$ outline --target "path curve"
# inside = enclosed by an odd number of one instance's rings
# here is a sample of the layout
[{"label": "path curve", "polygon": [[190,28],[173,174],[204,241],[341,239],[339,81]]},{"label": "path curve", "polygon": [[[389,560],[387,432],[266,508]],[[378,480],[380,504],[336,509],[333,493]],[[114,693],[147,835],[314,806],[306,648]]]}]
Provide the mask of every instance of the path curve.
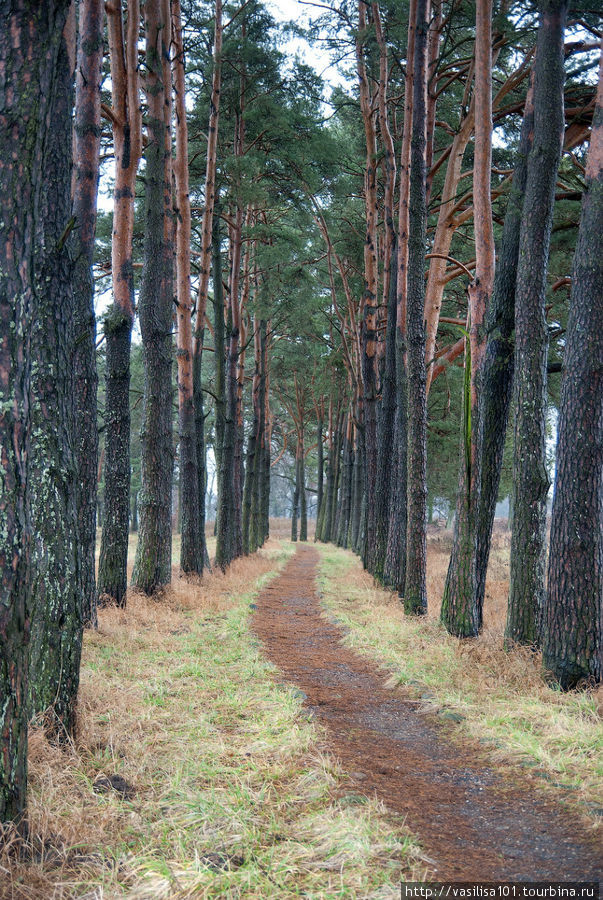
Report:
[{"label": "path curve", "polygon": [[601,878],[602,849],[596,837],[557,804],[537,793],[531,781],[510,783],[481,760],[477,748],[468,740],[465,747],[447,740],[445,729],[400,694],[385,687],[385,680],[373,663],[341,645],[341,631],[322,616],[315,581],[319,556],[315,548],[301,545],[280,574],[261,592],[252,624],[268,656],[307,697],[306,704],[328,731],[328,751],[337,756],[350,777],[356,781],[358,793],[375,794],[392,810],[405,815],[407,824],[418,837],[427,856],[434,862],[434,875],[439,880],[559,880],[595,881]]}]

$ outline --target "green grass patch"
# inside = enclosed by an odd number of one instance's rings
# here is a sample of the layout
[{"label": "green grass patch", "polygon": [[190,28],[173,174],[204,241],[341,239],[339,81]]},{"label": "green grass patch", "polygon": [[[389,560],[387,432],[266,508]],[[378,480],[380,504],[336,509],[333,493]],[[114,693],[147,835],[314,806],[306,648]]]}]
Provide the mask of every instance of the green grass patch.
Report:
[{"label": "green grass patch", "polygon": [[[251,604],[266,581],[277,573],[294,549],[288,542],[273,545],[267,554],[235,564],[226,576],[216,573],[197,585],[180,583],[162,599],[130,597],[128,610],[104,610],[98,633],[87,635],[82,673],[81,740],[66,753],[49,747],[38,733],[32,737],[32,829],[41,843],[58,851],[54,866],[43,861],[10,871],[14,898],[48,896],[183,900],[190,897],[239,898],[393,898],[399,895],[400,877],[419,877],[426,871],[417,846],[400,821],[376,801],[357,796],[334,761],[320,751],[322,733],[304,708],[298,691],[279,680],[250,628]],[[130,799],[93,790],[98,778],[120,774],[135,791]]]}]

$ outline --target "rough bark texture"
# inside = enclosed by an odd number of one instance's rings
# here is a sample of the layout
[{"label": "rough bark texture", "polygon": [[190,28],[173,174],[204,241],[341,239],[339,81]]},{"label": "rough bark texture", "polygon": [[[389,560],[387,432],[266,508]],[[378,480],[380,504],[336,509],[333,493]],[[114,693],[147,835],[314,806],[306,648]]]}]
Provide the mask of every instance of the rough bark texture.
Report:
[{"label": "rough bark texture", "polygon": [[487,343],[482,375],[482,412],[480,416],[477,453],[481,458],[481,462],[474,591],[475,605],[482,614],[491,537],[498,493],[513,385],[514,361],[515,291],[522,208],[527,172],[527,161],[533,137],[533,78],[526,101],[518,153],[506,211],[502,238],[497,258],[497,266],[493,294],[486,321]]},{"label": "rough bark texture", "polygon": [[381,388],[381,400],[378,425],[378,455],[375,494],[375,542],[371,557],[372,565],[371,572],[380,582],[384,582],[385,563],[387,552],[390,517],[390,500],[394,483],[392,478],[395,467],[392,463],[392,450],[394,442],[397,400],[396,383],[396,321],[397,299],[397,250],[394,242],[390,260],[390,271],[386,337],[385,363]]},{"label": "rough bark texture", "polygon": [[529,159],[521,229],[516,289],[515,320],[516,332],[515,355],[515,424],[513,516],[509,599],[506,634],[508,640],[531,645],[539,642],[540,618],[544,593],[544,573],[546,546],[546,502],[549,485],[545,448],[546,376],[548,337],[545,310],[545,291],[556,177],[562,142],[564,122],[564,59],[563,46],[567,3],[562,0],[547,0],[541,4],[534,79],[534,140]]},{"label": "rough bark texture", "polygon": [[[44,712],[48,730],[61,740],[74,731],[82,632],[76,510],[75,412],[73,366],[74,337],[73,320],[72,269],[64,249],[71,213],[72,86],[75,63],[75,19],[70,16],[58,47],[54,82],[46,87],[51,91],[51,105],[48,111],[48,132],[43,151],[43,179],[40,183],[38,234],[40,260],[35,269],[39,306],[30,323],[29,352],[32,358],[32,437],[27,482],[28,518],[33,534],[29,591],[33,602],[30,643],[30,692],[31,712]],[[49,18],[58,12],[53,4]]]},{"label": "rough bark texture", "polygon": [[427,36],[426,0],[417,0],[415,36],[412,139],[411,146],[408,283],[407,320],[408,418],[408,487],[407,560],[404,599],[405,610],[409,613],[424,614],[427,610],[426,575],[426,385],[424,303],[425,290],[424,265],[426,238],[425,93]]},{"label": "rough bark texture", "polygon": [[476,265],[475,277],[469,287],[469,338],[465,361],[467,389],[464,394],[460,457],[460,473],[452,551],[442,601],[441,618],[450,633],[463,637],[476,637],[481,628],[481,608],[476,604],[475,575],[481,460],[478,450],[478,439],[481,408],[479,391],[486,347],[485,317],[494,284],[494,243],[491,196],[492,100],[492,41],[491,36],[492,0],[477,0],[476,13],[475,63],[476,69],[474,94],[476,115],[473,188]]},{"label": "rough bark texture", "polygon": [[74,358],[77,437],[76,454],[78,473],[78,535],[81,559],[82,616],[86,625],[97,626],[97,602],[95,568],[97,477],[98,461],[96,328],[92,271],[97,205],[101,124],[101,99],[100,90],[103,53],[103,24],[104,8],[101,0],[83,0],[79,5],[79,37],[76,76],[76,98],[74,128],[74,150],[75,178],[73,198],[74,232],[74,265],[75,347]]},{"label": "rough bark texture", "polygon": [[147,124],[148,141],[145,153],[146,163],[144,267],[139,300],[139,316],[143,347],[144,379],[143,416],[141,434],[141,466],[142,486],[139,499],[139,536],[132,580],[135,586],[149,595],[171,581],[171,509],[173,454],[172,433],[172,317],[173,295],[171,223],[171,191],[170,86],[169,63],[170,21],[165,2],[149,0],[145,5]]},{"label": "rough bark texture", "polygon": [[363,317],[361,335],[362,357],[362,378],[364,387],[365,489],[366,500],[364,520],[364,544],[361,555],[365,566],[370,566],[370,555],[375,543],[375,492],[377,472],[377,398],[378,394],[377,371],[378,256],[377,237],[377,145],[375,124],[376,106],[371,95],[365,57],[365,46],[367,28],[365,4],[361,0],[358,4],[358,30],[356,40],[356,57],[361,109],[364,126],[366,155],[364,181],[365,220]]},{"label": "rough bark texture", "polygon": [[104,326],[107,352],[105,420],[105,488],[103,504],[103,523],[97,587],[100,603],[109,602],[124,605],[126,600],[127,580],[128,526],[130,499],[130,409],[129,404],[131,332],[134,315],[134,286],[132,260],[132,245],[134,222],[135,183],[142,147],[142,122],[140,110],[138,63],[138,42],[140,26],[139,0],[132,0],[128,5],[127,31],[124,37],[122,3],[107,7],[107,26],[111,71],[112,95],[112,125],[115,162],[115,181],[113,195],[112,266],[113,304],[105,317]]},{"label": "rough bark texture", "polygon": [[556,477],[551,529],[547,593],[543,621],[543,663],[563,689],[572,688],[584,677],[600,682],[603,676],[603,264],[600,241],[603,230],[603,67],[602,63],[586,176],[586,191],[583,202],[579,236],[574,261],[558,434]]},{"label": "rough bark texture", "polygon": [[132,317],[114,305],[104,318],[104,332],[106,337],[105,462],[105,485],[101,545],[98,575],[98,601],[100,605],[112,602],[120,606],[125,605],[127,585],[127,561],[130,491],[130,408],[129,404],[130,358]]},{"label": "rough bark texture", "polygon": [[[0,782],[0,822],[21,822],[25,807],[27,782],[28,642],[30,625],[40,641],[42,621],[49,632],[49,653],[36,648],[36,663],[45,660],[49,669],[33,668],[33,677],[41,676],[35,698],[44,700],[51,681],[58,692],[55,711],[69,731],[73,727],[79,667],[81,628],[77,563],[73,413],[71,273],[65,243],[70,214],[71,114],[74,32],[67,26],[69,3],[32,4],[14,1],[0,3],[3,26],[0,36],[0,180],[2,207],[0,227]],[[56,681],[63,662],[64,683]]]},{"label": "rough bark texture", "polygon": [[324,485],[324,461],[323,438],[323,429],[324,425],[322,417],[319,416],[317,422],[317,521],[315,533],[315,541],[319,540],[318,529],[318,524],[320,519],[321,511],[323,507]]},{"label": "rough bark texture", "polygon": [[[189,190],[188,153],[188,133],[185,96],[186,88],[184,47],[183,43],[180,0],[172,0],[172,14],[174,41],[173,75],[175,102],[175,135],[176,153],[174,167],[176,194],[176,276],[177,298],[177,354],[181,504],[180,508],[181,538],[180,566],[183,573],[202,573],[204,560],[201,545],[196,422],[195,418],[194,397],[191,274],[191,214]],[[210,224],[210,253],[211,249],[211,228]]]}]

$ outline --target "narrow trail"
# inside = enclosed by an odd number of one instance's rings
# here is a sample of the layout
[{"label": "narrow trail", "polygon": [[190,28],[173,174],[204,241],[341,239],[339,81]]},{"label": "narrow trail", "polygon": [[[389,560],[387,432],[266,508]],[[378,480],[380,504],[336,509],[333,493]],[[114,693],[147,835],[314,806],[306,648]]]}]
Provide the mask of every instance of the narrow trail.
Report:
[{"label": "narrow trail", "polygon": [[602,850],[598,839],[561,807],[536,792],[530,780],[511,782],[486,764],[476,745],[468,739],[465,746],[447,739],[446,727],[435,722],[402,695],[385,687],[385,680],[372,663],[341,645],[341,631],[323,617],[316,590],[317,550],[301,545],[281,573],[261,594],[252,623],[269,657],[307,697],[306,704],[328,731],[327,749],[337,757],[361,794],[376,794],[391,810],[405,815],[408,826],[418,837],[438,880],[568,880],[593,881],[601,879]]}]

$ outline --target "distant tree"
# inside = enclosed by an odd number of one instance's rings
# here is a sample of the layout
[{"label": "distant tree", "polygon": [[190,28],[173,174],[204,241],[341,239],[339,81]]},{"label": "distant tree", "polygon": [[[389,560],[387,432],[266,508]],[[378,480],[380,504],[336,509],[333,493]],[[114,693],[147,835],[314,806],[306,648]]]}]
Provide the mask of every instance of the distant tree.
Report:
[{"label": "distant tree", "polygon": [[192,311],[191,284],[191,216],[189,186],[188,133],[186,106],[186,77],[180,0],[172,0],[174,55],[172,63],[175,101],[175,152],[174,171],[176,194],[176,259],[177,347],[179,430],[181,508],[181,570],[185,573],[202,573],[204,560],[200,529],[200,503],[205,498],[200,496],[194,402]]},{"label": "distant tree", "polygon": [[551,528],[547,591],[543,619],[543,663],[563,689],[573,688],[581,679],[603,680],[603,327],[603,257],[600,251],[600,239],[603,232],[603,64],[602,60],[587,168],[585,173],[586,183],[578,241],[574,261],[558,430],[556,475]]}]

